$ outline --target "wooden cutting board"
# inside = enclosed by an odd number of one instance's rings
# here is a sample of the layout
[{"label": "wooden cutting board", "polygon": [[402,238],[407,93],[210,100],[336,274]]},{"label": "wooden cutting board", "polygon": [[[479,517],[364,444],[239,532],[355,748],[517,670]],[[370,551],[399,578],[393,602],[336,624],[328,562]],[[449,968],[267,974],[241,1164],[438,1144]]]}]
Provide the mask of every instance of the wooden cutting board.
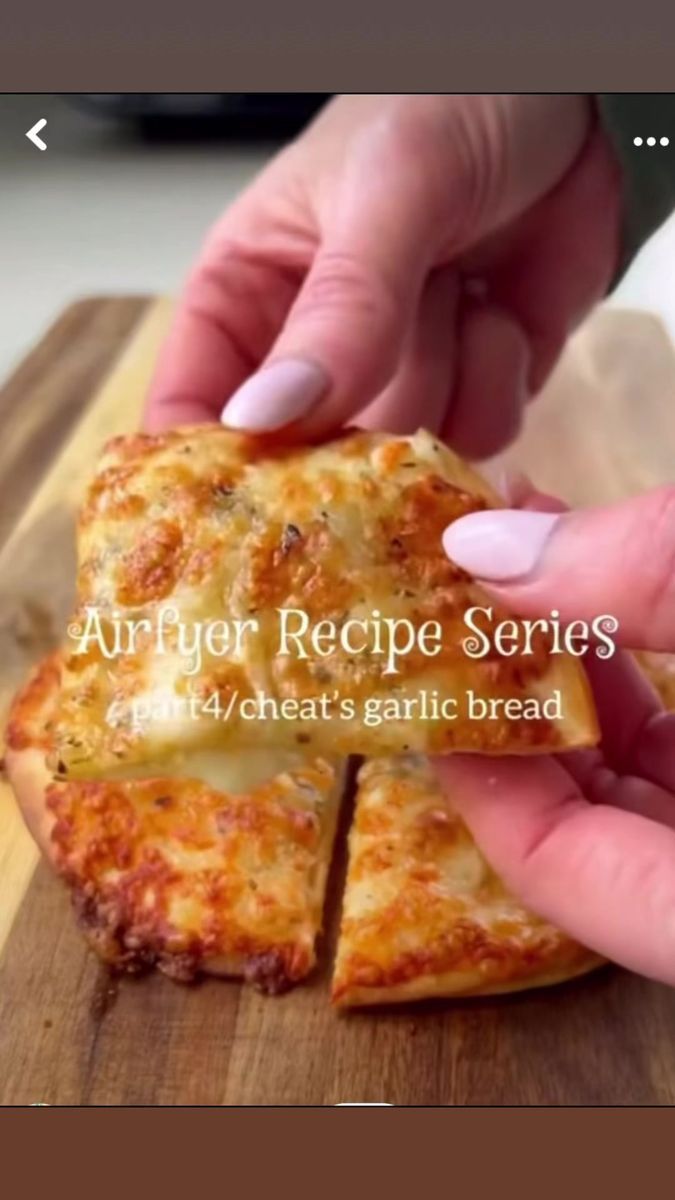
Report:
[{"label": "wooden cutting board", "polygon": [[[553,989],[508,997],[431,1003],[337,1016],[329,1007],[327,993],[334,928],[339,909],[340,855],[335,868],[320,968],[310,983],[281,998],[265,998],[235,983],[212,981],[186,988],[159,977],[115,980],[85,947],[76,929],[65,892],[41,863],[4,784],[0,789],[0,1102],[6,1103],[96,1104],[331,1104],[343,1101],[385,1101],[401,1104],[675,1103],[675,992],[613,968]],[[70,607],[73,576],[73,511],[84,480],[104,438],[135,426],[170,306],[165,300],[125,299],[86,300],[65,313],[0,393],[0,709],[34,660],[56,644]],[[603,311],[576,337],[563,364],[530,414],[527,429],[507,458],[528,470],[538,484],[576,503],[597,502],[675,478],[675,354],[659,323],[649,316]]]}]

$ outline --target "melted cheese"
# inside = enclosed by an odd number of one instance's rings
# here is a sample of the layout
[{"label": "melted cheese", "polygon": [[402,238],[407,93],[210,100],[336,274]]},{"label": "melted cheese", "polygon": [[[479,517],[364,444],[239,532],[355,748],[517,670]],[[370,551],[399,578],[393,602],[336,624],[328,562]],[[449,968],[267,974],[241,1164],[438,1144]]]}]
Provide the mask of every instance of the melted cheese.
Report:
[{"label": "melted cheese", "polygon": [[501,884],[438,784],[427,759],[409,755],[398,759],[371,760],[360,771],[355,815],[349,839],[349,863],[333,985],[333,1001],[342,1006],[457,994],[471,994],[534,986],[567,978],[598,964],[598,958],[525,909]]},{"label": "melted cheese", "polygon": [[[273,450],[219,427],[198,427],[152,436],[139,434],[115,440],[105,453],[81,512],[78,542],[78,607],[70,626],[84,628],[85,614],[94,607],[104,625],[122,619],[146,621],[148,633],[137,640],[135,652],[108,659],[96,645],[67,657],[56,735],[55,767],[70,777],[98,777],[138,763],[144,772],[177,756],[171,771],[181,772],[180,755],[207,748],[276,747],[319,754],[388,753],[404,750],[529,753],[592,744],[597,736],[594,710],[582,668],[572,658],[548,656],[549,643],[542,633],[531,656],[471,660],[462,650],[465,608],[486,602],[484,593],[442,553],[441,533],[452,520],[498,501],[485,482],[426,432],[402,439],[380,434],[354,434],[311,450]],[[380,656],[351,653],[339,642],[326,657],[279,654],[279,609],[302,608],[312,622],[365,619],[377,610],[385,620],[409,620],[416,629],[432,620],[442,628],[442,653],[429,659],[416,647],[399,663],[401,674],[386,674]],[[499,699],[563,691],[563,719],[472,721],[460,713],[458,719],[388,721],[368,726],[363,709],[368,699],[418,697],[422,687],[445,697],[464,696],[470,687],[478,695]],[[157,629],[167,604],[175,608],[183,625],[257,620],[257,635],[236,639],[226,654],[205,653],[197,671],[187,675],[175,631],[163,637],[163,653],[157,653]],[[331,719],[243,719],[240,704],[261,694],[281,702],[332,696]],[[339,704],[344,698],[354,705],[347,719]]]},{"label": "melted cheese", "polygon": [[7,734],[7,768],[23,811],[55,868],[68,884],[85,935],[102,958],[120,968],[133,971],[155,965],[174,978],[190,979],[202,972],[243,976],[266,991],[279,991],[301,980],[313,966],[344,773],[341,766],[326,760],[301,761],[286,754],[196,755],[183,764],[190,777],[174,778],[158,773],[155,778],[52,782],[44,766],[51,742],[51,722],[59,685],[60,667],[56,656],[41,667],[13,703]]}]

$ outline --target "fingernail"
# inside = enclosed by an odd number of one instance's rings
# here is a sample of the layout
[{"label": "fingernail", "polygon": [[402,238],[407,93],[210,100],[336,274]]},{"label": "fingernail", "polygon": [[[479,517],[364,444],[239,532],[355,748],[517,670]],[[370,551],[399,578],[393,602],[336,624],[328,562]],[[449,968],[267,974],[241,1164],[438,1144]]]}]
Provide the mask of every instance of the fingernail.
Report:
[{"label": "fingernail", "polygon": [[244,383],[229,401],[221,416],[221,422],[228,427],[255,432],[278,430],[307,414],[328,390],[330,382],[326,372],[318,364],[298,359],[282,359],[265,366]]},{"label": "fingernail", "polygon": [[495,582],[512,580],[529,575],[535,568],[555,526],[560,519],[560,514],[513,510],[495,510],[471,514],[461,518],[446,529],[443,536],[444,549],[449,558],[470,574],[478,578]]}]

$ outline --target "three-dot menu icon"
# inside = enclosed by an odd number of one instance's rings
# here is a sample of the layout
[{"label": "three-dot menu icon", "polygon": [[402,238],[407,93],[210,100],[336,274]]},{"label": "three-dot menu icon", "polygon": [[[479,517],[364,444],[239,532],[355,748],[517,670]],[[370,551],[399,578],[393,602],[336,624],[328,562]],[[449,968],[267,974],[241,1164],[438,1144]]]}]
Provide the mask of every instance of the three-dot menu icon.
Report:
[{"label": "three-dot menu icon", "polygon": [[645,144],[650,147],[652,147],[658,144],[662,147],[668,147],[670,140],[667,136],[663,136],[657,139],[655,136],[649,136],[645,138],[639,136],[633,137],[633,143],[637,148]]}]

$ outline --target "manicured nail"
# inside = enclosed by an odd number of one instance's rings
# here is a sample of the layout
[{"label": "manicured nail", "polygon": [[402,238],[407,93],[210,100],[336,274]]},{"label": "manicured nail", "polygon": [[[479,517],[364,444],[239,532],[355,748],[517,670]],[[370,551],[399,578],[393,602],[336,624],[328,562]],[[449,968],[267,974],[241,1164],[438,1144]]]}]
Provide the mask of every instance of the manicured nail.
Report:
[{"label": "manicured nail", "polygon": [[255,432],[275,431],[306,415],[328,390],[330,382],[326,373],[318,364],[298,359],[280,359],[261,369],[242,385],[227,404],[221,416],[222,423],[228,427]]},{"label": "manicured nail", "polygon": [[443,546],[448,557],[471,575],[488,581],[502,582],[528,576],[535,568],[561,514],[514,510],[495,510],[471,514],[461,518],[446,529],[443,536]]}]

